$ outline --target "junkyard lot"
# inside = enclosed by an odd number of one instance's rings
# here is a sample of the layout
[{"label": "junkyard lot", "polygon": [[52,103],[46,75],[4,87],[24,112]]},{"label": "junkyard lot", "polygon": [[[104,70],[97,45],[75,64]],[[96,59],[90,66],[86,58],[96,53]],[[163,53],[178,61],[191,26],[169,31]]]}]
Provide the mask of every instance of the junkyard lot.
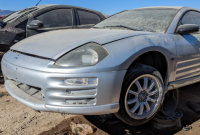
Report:
[{"label": "junkyard lot", "polygon": [[[0,135],[39,135],[37,134],[44,135],[62,135],[66,131],[70,129],[70,122],[85,124],[94,125],[89,122],[82,116],[71,115],[55,113],[43,112],[39,113],[29,108],[17,101],[9,95],[7,96],[0,97]],[[196,135],[200,135],[200,117],[190,110],[184,103],[189,100],[191,101],[200,102],[200,82],[180,89],[180,100],[179,107],[183,112],[184,115],[182,119],[182,124],[185,125],[191,124],[192,128],[190,131],[179,131],[176,135],[189,135],[187,134]],[[134,134],[149,135],[153,135],[158,134],[150,129],[148,123],[147,126],[141,126],[136,128],[135,132],[131,132]],[[106,135],[107,133],[97,128],[95,135]],[[4,85],[0,85],[0,93],[6,93]],[[118,128],[116,124],[116,129]],[[117,125],[120,126],[120,124]],[[111,133],[112,135],[112,130]]]}]

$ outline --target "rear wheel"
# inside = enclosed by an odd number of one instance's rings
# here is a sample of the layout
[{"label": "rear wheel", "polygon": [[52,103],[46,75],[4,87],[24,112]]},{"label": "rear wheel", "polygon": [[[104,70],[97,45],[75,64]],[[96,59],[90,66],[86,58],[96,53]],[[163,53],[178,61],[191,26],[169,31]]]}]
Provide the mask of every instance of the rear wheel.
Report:
[{"label": "rear wheel", "polygon": [[154,68],[146,65],[140,64],[136,64],[133,68],[132,70],[128,71],[124,81],[120,98],[120,109],[116,115],[119,118],[126,123],[134,126],[141,125],[149,121],[156,115],[160,108],[162,104],[164,92],[164,90],[162,78],[159,72]]}]

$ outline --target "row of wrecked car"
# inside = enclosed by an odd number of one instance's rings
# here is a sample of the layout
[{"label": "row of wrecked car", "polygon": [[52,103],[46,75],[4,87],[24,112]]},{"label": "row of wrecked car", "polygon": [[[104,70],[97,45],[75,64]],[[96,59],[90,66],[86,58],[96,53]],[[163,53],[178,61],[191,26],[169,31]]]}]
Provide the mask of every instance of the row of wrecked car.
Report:
[{"label": "row of wrecked car", "polygon": [[[73,114],[95,115],[113,113],[120,119],[126,123],[134,126],[146,123],[152,119],[160,111],[165,115],[170,115],[176,109],[178,100],[178,92],[173,90],[200,81],[200,53],[199,49],[200,45],[200,10],[187,7],[155,7],[135,9],[121,12],[106,19],[101,13],[82,8],[76,7],[56,5],[47,5],[29,8],[12,14],[1,21],[0,38],[3,52],[9,51],[3,57],[1,64],[6,88],[10,95],[24,104],[38,111],[46,111]],[[10,48],[9,48],[12,44],[16,44]],[[90,29],[84,29],[92,26]]]}]

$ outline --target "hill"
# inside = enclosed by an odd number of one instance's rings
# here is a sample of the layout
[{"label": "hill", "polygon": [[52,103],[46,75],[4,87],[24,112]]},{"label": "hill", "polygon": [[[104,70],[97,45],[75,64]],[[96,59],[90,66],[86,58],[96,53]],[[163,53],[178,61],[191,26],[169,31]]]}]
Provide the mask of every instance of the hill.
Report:
[{"label": "hill", "polygon": [[14,12],[15,11],[7,10],[1,10],[0,8],[0,16],[5,16],[10,14]]}]

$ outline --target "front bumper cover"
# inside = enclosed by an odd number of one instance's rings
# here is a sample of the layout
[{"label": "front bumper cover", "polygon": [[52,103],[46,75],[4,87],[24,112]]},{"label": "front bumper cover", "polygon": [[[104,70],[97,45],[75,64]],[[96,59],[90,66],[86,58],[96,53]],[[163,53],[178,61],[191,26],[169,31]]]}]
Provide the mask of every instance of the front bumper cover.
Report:
[{"label": "front bumper cover", "polygon": [[13,97],[20,102],[33,109],[39,111],[56,112],[61,113],[74,114],[91,115],[96,115],[101,114],[112,113],[117,112],[119,108],[119,104],[117,103],[105,105],[97,106],[91,106],[85,107],[87,106],[81,107],[67,107],[57,106],[45,105],[45,102],[32,97],[24,92],[15,85],[13,81],[9,80],[6,80],[5,82],[5,86],[9,94]]},{"label": "front bumper cover", "polygon": [[[126,71],[101,72],[97,73],[89,73],[67,74],[53,73],[45,72],[29,69],[14,65],[8,62],[3,59],[2,62],[2,70],[4,75],[6,79],[5,86],[10,95],[20,102],[38,111],[43,111],[64,113],[71,114],[94,115],[113,113],[117,112],[119,109],[119,101],[122,83]],[[97,86],[67,86],[63,83],[65,78],[72,78],[74,77],[97,77],[99,81]],[[43,92],[44,96],[44,100],[39,100],[31,95],[26,93],[21,89],[17,86],[15,82],[19,82],[31,86],[40,88]],[[75,101],[82,99],[94,99],[95,103],[86,105],[84,104],[66,104],[66,100],[71,100]],[[97,92],[93,95],[82,95],[87,90],[96,90]],[[78,95],[70,95],[65,91],[69,90],[73,92],[74,91],[78,91]]]}]

